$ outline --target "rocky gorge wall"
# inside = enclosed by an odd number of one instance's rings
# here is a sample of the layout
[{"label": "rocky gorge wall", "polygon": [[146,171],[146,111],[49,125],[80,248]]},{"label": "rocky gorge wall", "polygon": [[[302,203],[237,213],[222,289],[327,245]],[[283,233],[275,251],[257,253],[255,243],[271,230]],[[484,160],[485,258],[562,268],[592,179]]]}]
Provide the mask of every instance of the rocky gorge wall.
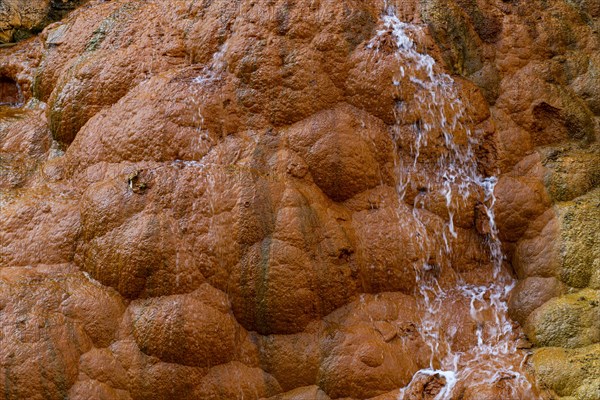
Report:
[{"label": "rocky gorge wall", "polygon": [[[421,148],[415,146],[415,133],[428,130],[427,108],[415,79],[425,79],[400,56],[398,38],[382,20],[386,4],[379,1],[303,1],[281,0],[223,1],[91,1],[86,2],[2,2],[0,41],[9,42],[27,37],[60,16],[49,18],[53,6],[74,9],[65,19],[47,26],[39,35],[0,49],[0,103],[24,103],[20,108],[0,108],[0,388],[6,399],[398,399],[439,399],[450,378],[413,379],[420,370],[443,364],[423,335],[424,310],[419,296],[420,280],[432,276],[441,284],[493,284],[490,230],[481,193],[468,194],[449,212],[436,171],[445,145],[443,132],[433,131]],[[464,399],[533,398],[600,399],[600,124],[600,4],[592,0],[417,0],[388,2],[400,20],[421,28],[410,33],[419,53],[433,56],[437,74],[451,74],[457,101],[443,105],[442,116],[455,115],[454,104],[463,104],[464,114],[456,118],[455,142],[470,147],[479,176],[496,176],[494,212],[506,271],[513,271],[518,281],[507,300],[515,331],[505,336],[522,352],[508,361],[515,374],[500,374],[483,383],[459,382],[449,398]],[[439,333],[452,354],[469,352],[487,320],[472,319],[473,302],[458,296],[442,304]],[[540,390],[513,391],[519,368],[536,380]],[[397,195],[401,180],[409,176],[403,195]],[[452,222],[455,235],[441,235]]]}]

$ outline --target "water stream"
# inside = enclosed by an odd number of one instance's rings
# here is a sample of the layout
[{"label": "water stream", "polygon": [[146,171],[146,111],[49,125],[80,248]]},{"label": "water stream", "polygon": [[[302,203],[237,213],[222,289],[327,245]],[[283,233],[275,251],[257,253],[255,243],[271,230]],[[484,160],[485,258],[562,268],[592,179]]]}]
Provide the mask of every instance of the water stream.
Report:
[{"label": "water stream", "polygon": [[[392,8],[388,8],[382,17],[383,27],[367,46],[376,54],[381,51],[380,44],[391,42],[399,70],[391,83],[400,93],[407,90],[416,101],[399,103],[396,112],[397,122],[395,140],[399,138],[404,121],[418,118],[411,128],[412,137],[409,157],[398,155],[396,159],[398,200],[407,201],[407,193],[418,191],[413,202],[414,239],[423,254],[415,265],[417,284],[416,296],[420,310],[419,333],[430,352],[429,365],[415,373],[411,382],[399,391],[398,400],[408,400],[419,394],[425,380],[435,380],[440,386],[434,395],[436,400],[455,399],[469,387],[502,387],[501,393],[511,399],[534,399],[538,397],[524,366],[527,353],[517,348],[518,331],[508,316],[507,297],[516,282],[504,263],[493,212],[495,177],[481,174],[476,155],[481,133],[470,130],[468,108],[461,100],[457,83],[437,65],[433,57],[418,51],[417,38],[425,36],[425,27],[400,21]],[[489,254],[489,264],[482,267],[486,278],[483,282],[461,273],[452,263],[452,256],[457,250],[457,239],[460,234],[454,218],[472,204],[479,204],[485,218],[484,237],[485,249]],[[201,92],[217,83],[226,67],[223,57],[228,48],[226,41],[213,56],[212,61],[192,80],[198,89],[194,103],[198,110],[199,141],[213,140],[205,128],[201,107],[205,99]],[[437,230],[428,229],[429,222],[424,213],[434,197],[442,198],[446,214],[444,228]],[[468,328],[447,323],[450,315],[456,309],[462,309],[475,328],[468,346],[458,343],[460,337],[468,336]],[[200,167],[209,181],[219,166],[187,161],[185,166]],[[421,192],[423,177],[427,177],[426,190]],[[209,183],[209,196],[214,189]]]},{"label": "water stream", "polygon": [[[412,125],[413,140],[409,157],[397,156],[398,195],[400,201],[406,201],[407,191],[414,191],[417,180],[422,186],[422,177],[427,176],[426,189],[419,189],[414,199],[413,218],[418,229],[414,234],[423,255],[415,267],[417,279],[417,298],[421,312],[420,335],[429,348],[431,356],[429,366],[417,372],[410,383],[400,391],[398,399],[409,399],[416,383],[435,378],[442,385],[435,395],[436,400],[457,398],[466,387],[503,387],[502,392],[514,399],[536,399],[535,390],[524,368],[526,353],[516,347],[518,333],[508,316],[507,297],[515,282],[510,272],[503,264],[503,256],[494,217],[494,188],[497,178],[479,173],[475,149],[479,141],[479,133],[471,131],[465,122],[468,118],[467,108],[460,99],[457,85],[449,75],[439,71],[434,58],[417,50],[416,38],[424,36],[424,27],[400,21],[392,8],[388,8],[382,17],[383,27],[368,45],[372,51],[379,52],[381,43],[392,43],[399,68],[392,83],[400,93],[409,88],[415,100],[408,107],[406,102],[400,102],[396,111],[397,129],[412,115],[418,114],[418,120]],[[455,251],[457,232],[455,217],[460,208],[472,203],[474,198],[487,218],[483,240],[490,259],[485,282],[473,280],[457,271],[450,258]],[[447,214],[444,228],[434,233],[426,228],[427,223],[422,212],[435,196],[444,199]],[[457,307],[463,307],[476,328],[473,339],[467,348],[457,345],[458,336],[464,335],[469,328],[448,324],[449,314]],[[437,153],[435,163],[420,158],[424,150],[428,150],[428,158]],[[438,276],[451,276],[451,279],[438,279]],[[435,265],[431,260],[443,260]]]}]

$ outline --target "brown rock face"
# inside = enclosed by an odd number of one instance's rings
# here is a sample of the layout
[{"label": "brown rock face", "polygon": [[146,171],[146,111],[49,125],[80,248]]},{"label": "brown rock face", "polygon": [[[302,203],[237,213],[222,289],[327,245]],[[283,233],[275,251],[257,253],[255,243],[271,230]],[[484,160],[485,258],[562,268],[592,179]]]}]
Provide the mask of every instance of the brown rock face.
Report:
[{"label": "brown rock face", "polygon": [[317,400],[338,399],[599,399],[600,189],[600,42],[600,9],[593,0],[503,1],[499,0],[345,1],[142,1],[122,0],[81,2],[12,0],[0,3],[0,42],[20,40],[72,12],[30,39],[0,49],[0,372],[0,390],[7,399],[224,399]]},{"label": "brown rock face", "polygon": [[11,79],[3,77],[0,77],[0,104],[5,105],[15,105],[19,104],[22,100],[20,90],[17,83]]},{"label": "brown rock face", "polygon": [[85,0],[4,0],[0,5],[0,44],[24,40],[38,33],[47,25],[62,18],[70,11],[79,5],[85,2]]}]

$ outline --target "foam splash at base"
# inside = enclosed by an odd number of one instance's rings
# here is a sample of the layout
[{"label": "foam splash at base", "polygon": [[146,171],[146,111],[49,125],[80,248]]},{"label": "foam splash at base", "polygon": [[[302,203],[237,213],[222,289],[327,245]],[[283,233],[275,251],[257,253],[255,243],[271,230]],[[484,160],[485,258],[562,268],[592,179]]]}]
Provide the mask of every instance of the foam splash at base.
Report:
[{"label": "foam splash at base", "polygon": [[[384,27],[367,46],[375,52],[380,51],[382,43],[393,43],[394,54],[399,63],[398,74],[391,83],[400,91],[409,85],[414,91],[415,102],[409,111],[403,101],[396,110],[397,130],[408,113],[417,114],[419,118],[412,128],[414,135],[409,162],[397,156],[398,192],[399,200],[404,201],[407,192],[423,171],[422,151],[438,140],[442,145],[427,184],[430,193],[441,195],[445,202],[447,217],[444,229],[434,235],[428,233],[421,212],[426,202],[419,195],[415,196],[413,217],[418,230],[415,237],[425,256],[415,265],[418,287],[417,296],[422,315],[419,333],[431,351],[429,367],[418,371],[408,385],[400,390],[399,400],[410,398],[418,380],[435,378],[440,386],[435,395],[436,400],[456,398],[467,387],[489,387],[500,384],[513,399],[534,399],[538,397],[523,367],[523,361],[527,354],[517,349],[517,332],[508,316],[507,297],[514,284],[514,279],[505,267],[493,211],[495,176],[485,177],[479,172],[475,149],[479,142],[479,135],[469,129],[464,121],[468,120],[467,109],[461,101],[455,82],[448,74],[436,71],[437,67],[433,57],[419,52],[413,38],[424,35],[424,27],[399,21],[393,9],[389,8],[382,18]],[[454,251],[452,243],[457,236],[454,218],[458,209],[475,196],[487,219],[484,238],[490,260],[489,284],[473,284],[456,271],[452,283],[440,281],[432,271],[436,268],[429,260],[436,257],[447,260],[439,268],[452,268],[450,257]],[[468,309],[468,315],[476,327],[475,338],[468,349],[456,349],[455,338],[462,327],[456,326],[449,331],[444,331],[443,322],[445,311],[451,304]],[[435,255],[436,243],[444,243]]]}]

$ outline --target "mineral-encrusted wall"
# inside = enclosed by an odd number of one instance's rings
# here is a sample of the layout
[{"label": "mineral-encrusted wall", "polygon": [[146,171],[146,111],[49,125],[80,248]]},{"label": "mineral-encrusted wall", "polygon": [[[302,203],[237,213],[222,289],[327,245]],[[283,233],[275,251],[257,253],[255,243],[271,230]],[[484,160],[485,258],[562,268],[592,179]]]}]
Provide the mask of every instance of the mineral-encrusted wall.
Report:
[{"label": "mineral-encrusted wall", "polygon": [[519,281],[511,297],[510,305],[513,318],[523,325],[529,338],[536,347],[533,362],[538,380],[562,397],[577,399],[600,399],[600,311],[598,307],[600,292],[600,149],[599,143],[600,55],[598,44],[600,37],[600,3],[592,1],[542,1],[470,2],[457,0],[448,6],[448,2],[422,1],[424,18],[431,24],[433,36],[440,44],[449,67],[477,84],[488,102],[496,128],[497,160],[501,173],[496,192],[498,198],[497,216],[503,241]]},{"label": "mineral-encrusted wall", "polygon": [[[0,110],[0,386],[7,399],[93,398],[98,399],[209,399],[262,398],[285,399],[394,398],[431,356],[418,333],[414,261],[422,256],[409,219],[418,189],[399,202],[396,190],[395,150],[407,154],[412,146],[409,128],[418,119],[401,121],[400,134],[392,132],[399,102],[418,109],[409,91],[400,95],[391,83],[399,66],[394,53],[384,49],[376,57],[367,46],[381,26],[382,1],[137,1],[91,1],[35,37],[0,51],[0,77],[19,84],[26,104],[21,110]],[[403,20],[427,26],[427,35],[416,42],[455,78],[468,115],[464,122],[482,137],[476,151],[482,172],[498,175],[496,217],[505,253],[519,280],[509,302],[512,317],[522,325],[534,348],[531,363],[535,378],[556,398],[600,399],[600,145],[600,4],[591,0],[396,1],[397,15]],[[477,228],[476,204],[469,203],[456,215],[457,233],[452,269],[475,279],[485,279],[489,257]],[[476,327],[459,306],[449,305],[447,327],[460,326],[457,347],[472,341]],[[442,200],[431,196],[425,210],[433,232],[448,220]],[[12,1],[3,3],[28,14],[19,21],[42,21],[48,14],[48,2],[38,1],[25,8]],[[461,388],[463,399],[499,398],[506,376],[488,389]],[[37,27],[1,19],[2,41],[14,40],[14,31]],[[433,398],[440,390],[435,381],[424,384],[415,398]],[[434,142],[423,158],[436,156]]]}]

